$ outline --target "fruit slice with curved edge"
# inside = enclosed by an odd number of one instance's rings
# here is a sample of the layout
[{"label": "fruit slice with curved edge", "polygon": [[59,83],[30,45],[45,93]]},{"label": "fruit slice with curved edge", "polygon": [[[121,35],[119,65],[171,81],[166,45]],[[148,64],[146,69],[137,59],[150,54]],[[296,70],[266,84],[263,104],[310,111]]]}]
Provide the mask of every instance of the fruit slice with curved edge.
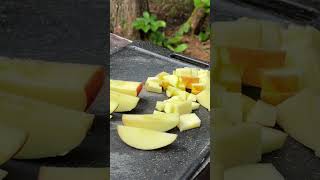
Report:
[{"label": "fruit slice with curved edge", "polygon": [[122,121],[125,126],[128,126],[142,128],[155,130],[164,132],[169,130],[177,126],[179,122],[179,115],[177,114],[149,114],[143,115],[129,114],[126,114],[122,115]]},{"label": "fruit slice with curved edge", "polygon": [[5,171],[0,169],[0,180],[4,179],[7,175],[9,173]]},{"label": "fruit slice with curved edge", "polygon": [[110,101],[110,114],[114,112],[117,108],[119,105],[119,103],[115,101]]},{"label": "fruit slice with curved edge", "polygon": [[123,125],[118,125],[117,130],[120,137],[122,141],[126,143],[128,145],[137,149],[146,150],[152,150],[160,148],[167,146],[171,144],[176,140],[177,136],[176,134],[173,134],[156,131],[147,129],[132,127],[122,126]]},{"label": "fruit slice with curved edge", "polygon": [[132,96],[125,94],[113,91],[110,91],[110,101],[114,101],[118,103],[119,105],[115,111],[113,112],[123,112],[130,111],[136,107],[139,101],[139,98],[134,96]]},{"label": "fruit slice with curved edge", "polygon": [[17,159],[34,159],[39,158],[52,157],[66,154],[67,153],[79,145],[85,137],[92,124],[94,116],[86,113],[63,108],[59,106],[53,105],[43,102],[37,101],[33,99],[29,98],[12,95],[4,93],[0,93],[0,124],[10,127],[14,127],[26,131],[28,134],[28,138],[22,149],[13,157]]},{"label": "fruit slice with curved edge", "polygon": [[225,170],[224,175],[224,180],[234,180],[238,179],[245,180],[285,180],[283,177],[272,164],[267,163],[263,164],[262,163],[260,164],[253,164],[243,165],[232,168]]},{"label": "fruit slice with curved edge", "polygon": [[196,95],[197,97],[197,101],[204,107],[210,111],[210,89],[206,88],[208,89],[203,90],[203,91]]},{"label": "fruit slice with curved edge", "polygon": [[262,127],[261,132],[262,130],[262,153],[268,153],[281,148],[284,144],[286,140],[287,136],[287,134],[279,130],[271,128],[266,127]]},{"label": "fruit slice with curved edge", "polygon": [[54,167],[46,167],[42,166],[39,171],[38,180],[109,180],[109,168],[102,168],[82,167]]},{"label": "fruit slice with curved edge", "polygon": [[105,80],[105,70],[102,66],[67,63],[62,63],[33,60],[11,59],[10,58],[0,57],[0,89],[3,91],[14,94],[21,95],[50,103],[59,105],[68,108],[83,111],[88,108],[95,99],[101,88]]},{"label": "fruit slice with curved edge", "polygon": [[140,82],[130,81],[116,80],[112,80],[111,78],[110,83],[110,90],[122,93],[133,96],[138,96],[142,89],[142,83]]},{"label": "fruit slice with curved edge", "polygon": [[1,146],[0,153],[0,165],[1,165],[7,161],[17,153],[25,143],[27,139],[27,133],[21,130],[14,128],[5,127],[0,125],[0,148]]},{"label": "fruit slice with curved edge", "polygon": [[191,129],[200,127],[201,123],[201,121],[198,116],[194,113],[190,113],[192,114],[185,114],[180,116],[180,120],[178,126],[178,127],[180,131],[180,132]]}]

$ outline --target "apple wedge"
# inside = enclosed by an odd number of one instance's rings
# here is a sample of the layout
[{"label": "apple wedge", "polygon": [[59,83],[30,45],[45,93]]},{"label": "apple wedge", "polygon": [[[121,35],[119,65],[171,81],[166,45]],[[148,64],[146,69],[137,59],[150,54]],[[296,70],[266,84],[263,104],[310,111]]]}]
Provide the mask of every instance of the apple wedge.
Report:
[{"label": "apple wedge", "polygon": [[179,121],[179,115],[177,114],[151,114],[141,115],[129,114],[125,114],[123,115],[122,116],[122,121],[125,126],[128,126],[142,128],[155,130],[164,132],[169,130],[172,129],[178,125]]},{"label": "apple wedge", "polygon": [[109,180],[109,168],[105,168],[81,167],[75,168],[77,167],[48,167],[42,166],[39,171],[38,180]]},{"label": "apple wedge", "polygon": [[66,63],[60,63],[32,60],[22,60],[0,57],[0,90],[10,93],[29,97],[68,108],[83,111],[89,107],[94,100],[102,86],[105,80],[105,70],[102,66],[78,64]]},{"label": "apple wedge", "polygon": [[0,153],[0,165],[1,165],[6,162],[18,152],[22,147],[25,143],[27,139],[27,133],[23,131],[18,129],[5,127],[0,125],[0,148],[1,146]]},{"label": "apple wedge", "polygon": [[7,175],[9,173],[5,171],[0,169],[0,180],[4,179]]},{"label": "apple wedge", "polygon": [[210,111],[210,89],[206,89],[204,90],[195,96],[197,96],[197,99],[198,103],[199,103],[209,111]]},{"label": "apple wedge", "polygon": [[262,127],[261,131],[262,133],[262,153],[267,153],[280,149],[284,144],[287,138],[287,134],[279,130],[271,128],[266,127]]},{"label": "apple wedge", "polygon": [[131,81],[113,80],[111,78],[110,83],[110,90],[122,93],[133,96],[138,96],[140,92],[142,89],[142,83],[140,82]]},{"label": "apple wedge", "polygon": [[30,159],[52,157],[66,154],[67,153],[79,145],[85,137],[92,124],[94,116],[86,113],[63,108],[59,106],[48,104],[44,102],[37,101],[33,99],[4,93],[0,93],[0,123],[4,126],[12,127],[20,129],[28,133],[28,139],[22,148],[15,156],[16,159]]},{"label": "apple wedge", "polygon": [[139,101],[139,98],[134,96],[132,96],[125,94],[113,91],[110,91],[110,101],[114,101],[118,103],[119,104],[115,111],[113,112],[125,112],[130,111],[136,107]]},{"label": "apple wedge", "polygon": [[110,114],[114,112],[117,108],[119,105],[119,103],[115,101],[110,101]]},{"label": "apple wedge", "polygon": [[263,164],[262,163],[260,164],[253,164],[243,165],[235,167],[225,170],[224,175],[224,180],[237,180],[235,179],[244,180],[285,180],[284,178],[271,163],[267,163]]},{"label": "apple wedge", "polygon": [[118,133],[122,141],[128,145],[137,149],[144,150],[152,150],[160,148],[167,146],[171,144],[176,140],[177,136],[176,134],[173,134],[156,131],[147,129],[132,127],[130,127],[119,125],[117,128]]}]

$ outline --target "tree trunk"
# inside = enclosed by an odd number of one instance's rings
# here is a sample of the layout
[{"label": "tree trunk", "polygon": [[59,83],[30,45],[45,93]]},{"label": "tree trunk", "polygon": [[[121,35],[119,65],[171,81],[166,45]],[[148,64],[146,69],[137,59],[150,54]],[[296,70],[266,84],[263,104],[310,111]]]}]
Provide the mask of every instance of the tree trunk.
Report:
[{"label": "tree trunk", "polygon": [[198,34],[200,30],[202,24],[204,23],[206,15],[205,10],[202,8],[195,8],[192,13],[187,22],[188,23],[190,24],[190,27],[192,34]]},{"label": "tree trunk", "polygon": [[134,30],[132,25],[135,19],[138,17],[142,16],[142,15],[144,11],[148,11],[148,0],[111,0],[111,10],[110,19],[111,23],[110,31],[114,33],[121,36],[132,40],[139,39],[140,39],[140,35],[138,31]]}]

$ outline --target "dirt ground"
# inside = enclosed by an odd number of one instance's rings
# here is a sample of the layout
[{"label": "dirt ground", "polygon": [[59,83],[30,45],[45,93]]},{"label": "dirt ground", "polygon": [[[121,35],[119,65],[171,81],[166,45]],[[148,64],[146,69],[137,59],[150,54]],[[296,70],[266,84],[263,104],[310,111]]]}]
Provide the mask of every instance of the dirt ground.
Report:
[{"label": "dirt ground", "polygon": [[[184,23],[190,15],[193,8],[189,8],[185,9],[182,11],[177,11],[177,15],[168,15],[167,10],[163,9],[164,7],[154,1],[150,1],[149,7],[152,14],[154,14],[159,18],[157,19],[165,20],[167,23],[166,32],[165,30],[166,35],[170,36],[171,35],[180,27],[180,25]],[[202,60],[206,61],[210,61],[210,40],[203,42],[199,41],[198,37],[194,35],[188,34],[186,34],[183,39],[183,42],[188,44],[188,49],[182,53],[184,54],[191,57]]]}]

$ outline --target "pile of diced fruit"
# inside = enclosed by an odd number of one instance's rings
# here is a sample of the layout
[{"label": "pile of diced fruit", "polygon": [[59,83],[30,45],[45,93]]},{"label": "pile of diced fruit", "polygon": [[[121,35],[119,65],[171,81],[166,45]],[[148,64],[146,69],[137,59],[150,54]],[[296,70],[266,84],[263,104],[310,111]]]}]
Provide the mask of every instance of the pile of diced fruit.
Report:
[{"label": "pile of diced fruit", "polygon": [[[164,90],[169,99],[162,101],[157,101],[155,105],[155,109],[153,114],[123,114],[122,119],[123,125],[119,125],[117,128],[120,138],[128,145],[138,149],[147,150],[151,150],[163,147],[173,143],[176,139],[178,135],[165,132],[177,127],[182,131],[200,127],[201,121],[198,116],[191,111],[198,109],[201,105],[210,111],[210,71],[201,69],[185,67],[176,69],[172,74],[163,71],[154,77],[148,77],[144,86],[146,91],[154,93],[163,93]],[[133,110],[138,104],[139,100],[138,96],[143,86],[141,82],[114,80],[110,80],[110,114],[113,112],[125,112]]]},{"label": "pile of diced fruit", "polygon": [[[315,28],[308,26],[299,26],[291,24],[287,27],[279,23],[261,20],[242,18],[236,21],[222,22],[217,22],[213,24],[215,59],[213,70],[213,87],[214,95],[213,99],[214,137],[213,148],[214,158],[214,177],[223,177],[228,180],[235,179],[259,179],[263,177],[267,179],[284,179],[272,164],[260,163],[262,155],[282,148],[288,135],[312,150],[318,155],[320,151],[319,131],[320,125],[320,95],[319,91],[320,83],[320,32]],[[259,92],[256,97],[257,101],[248,96],[253,94],[252,90]]]}]

